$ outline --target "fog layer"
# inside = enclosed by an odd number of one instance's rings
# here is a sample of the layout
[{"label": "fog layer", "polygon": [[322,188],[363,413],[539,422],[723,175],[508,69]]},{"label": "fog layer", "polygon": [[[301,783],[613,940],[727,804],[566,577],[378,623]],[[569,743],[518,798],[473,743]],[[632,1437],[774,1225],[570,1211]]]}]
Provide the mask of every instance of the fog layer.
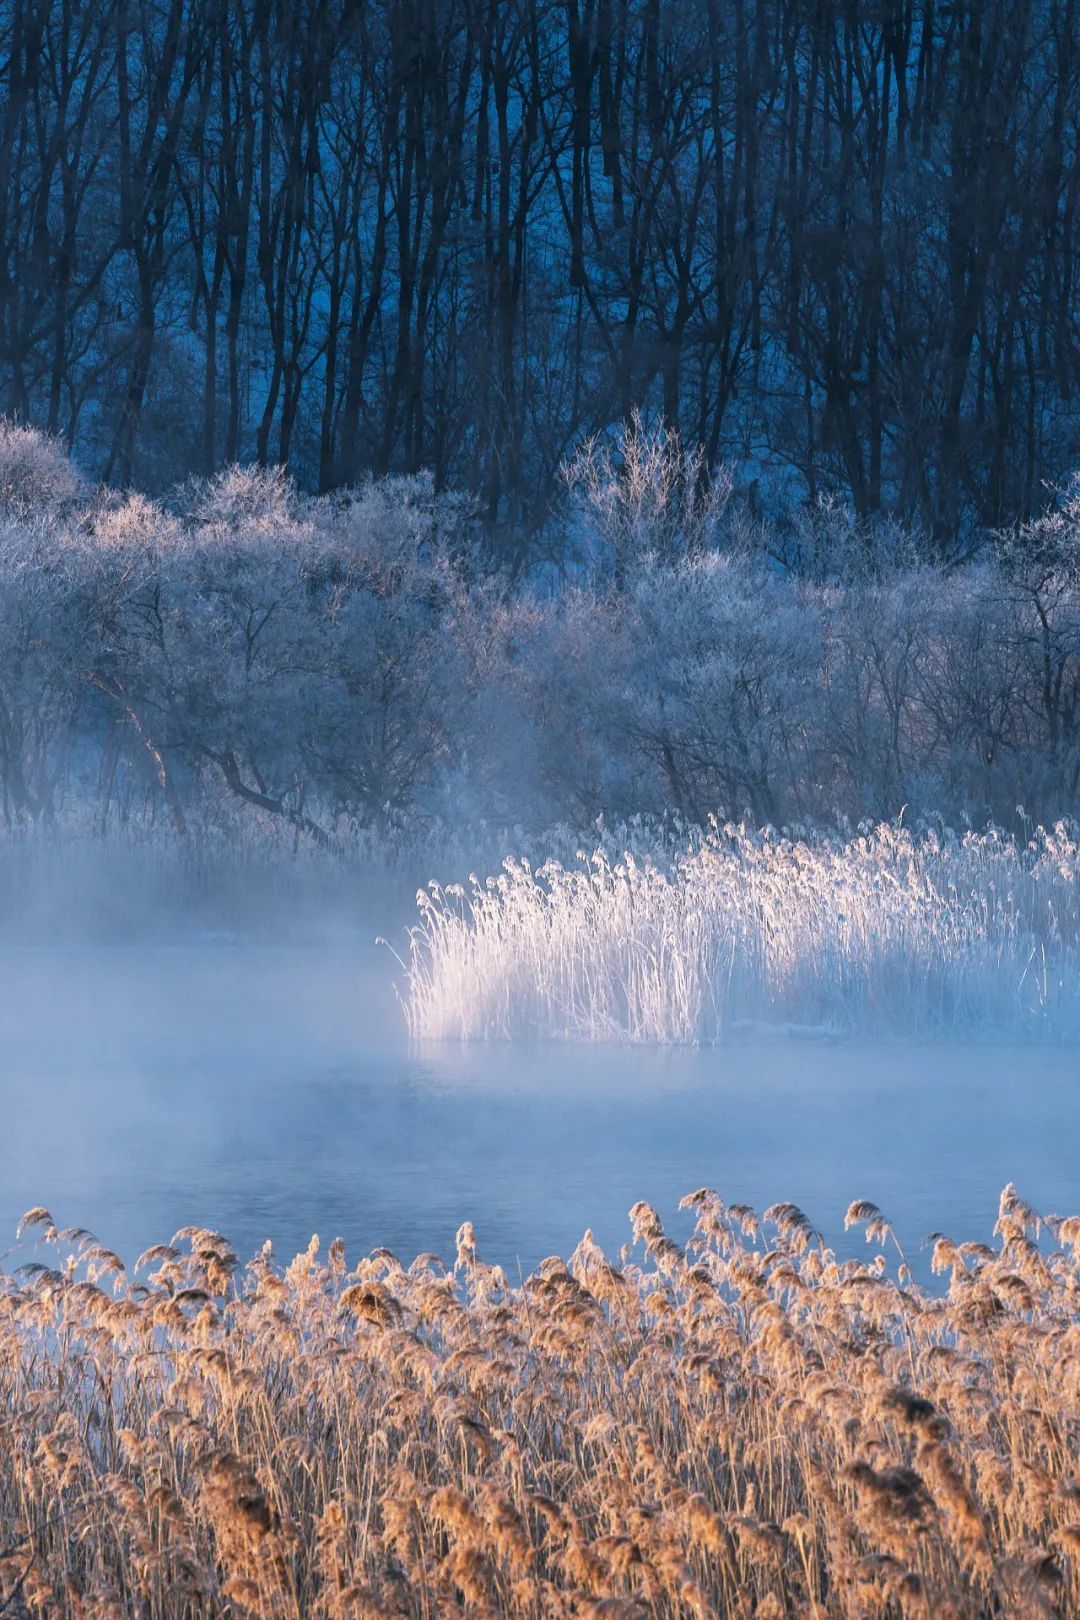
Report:
[{"label": "fog layer", "polygon": [[1076,1203],[1072,1150],[1080,1125],[1075,1053],[1053,1048],[833,1044],[802,1039],[666,1052],[601,1047],[409,1044],[393,992],[394,960],[371,944],[340,940],[299,945],[205,942],[186,945],[3,951],[0,1023],[4,1076],[0,1154],[0,1232],[12,1233],[22,1210],[43,1202],[61,1223],[85,1224],[128,1258],[187,1223],[219,1227],[245,1255],[269,1237],[283,1254],[340,1233],[354,1255],[384,1243],[406,1258],[429,1247],[449,1257],[457,1224],[474,1219],[482,1253],[506,1265],[532,1266],[546,1252],[568,1252],[588,1225],[613,1252],[627,1237],[626,1210],[642,1196],[669,1215],[680,1196],[703,1183],[760,1208],[778,1197],[795,1199],[844,1253],[860,1241],[840,1225],[849,1198],[874,1198],[913,1250],[931,1225],[967,1239],[987,1229],[1002,1184],[1013,1179],[1038,1206],[1068,1210]]}]

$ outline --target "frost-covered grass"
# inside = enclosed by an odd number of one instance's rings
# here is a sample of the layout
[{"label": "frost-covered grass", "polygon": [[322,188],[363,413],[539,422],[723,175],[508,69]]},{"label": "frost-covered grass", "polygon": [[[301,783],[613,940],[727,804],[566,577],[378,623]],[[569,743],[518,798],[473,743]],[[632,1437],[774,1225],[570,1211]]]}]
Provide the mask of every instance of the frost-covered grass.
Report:
[{"label": "frost-covered grass", "polygon": [[[384,1248],[350,1261],[339,1237],[280,1266],[268,1246],[244,1269],[221,1233],[190,1225],[128,1266],[81,1227],[58,1230],[40,1204],[20,1224],[45,1242],[0,1271],[0,1613],[14,1617],[198,1620],[823,1620],[1046,1620],[1080,1613],[1077,1285],[1080,1219],[1042,1216],[1007,1185],[990,1245],[935,1237],[933,1271],[951,1277],[948,1294],[917,1288],[903,1259],[839,1260],[796,1204],[774,1204],[761,1215],[702,1186],[682,1200],[697,1222],[683,1250],[648,1203],[630,1209],[632,1247],[612,1263],[587,1231],[567,1261],[551,1256],[521,1282],[481,1259],[473,1225],[460,1225],[453,1271],[433,1253],[406,1263]],[[878,1205],[855,1199],[844,1222],[891,1250],[895,1234]]]},{"label": "frost-covered grass", "polygon": [[981,833],[880,826],[849,837],[790,837],[729,824],[693,838],[678,852],[579,855],[577,865],[506,860],[499,876],[420,892],[420,922],[412,931],[405,1012],[417,1037],[474,1039],[528,1036],[666,1043],[718,1040],[748,1028],[789,1025],[884,1035],[999,1034],[1070,1040],[1080,1034],[1080,828],[1063,822],[1022,842],[993,828]]},{"label": "frost-covered grass", "polygon": [[128,1266],[81,1227],[58,1229],[41,1205],[24,1215],[19,1246],[0,1272],[0,1613],[13,1617],[181,1620],[864,1620],[1048,1620],[1080,1613],[1076,1317],[1080,1219],[1041,1215],[1006,1186],[991,1244],[935,1236],[932,1271],[951,1278],[947,1294],[915,1285],[884,1213],[866,1198],[850,1204],[844,1222],[884,1247],[872,1261],[840,1259],[790,1201],[758,1212],[701,1187],[681,1201],[697,1219],[684,1249],[646,1201],[630,1209],[633,1246],[611,1261],[587,1231],[567,1260],[551,1256],[520,1282],[480,1258],[472,1223],[459,1227],[453,1270],[431,1252],[405,1263],[385,1247],[351,1260],[340,1237],[279,1264],[268,1245],[244,1268],[221,1233],[190,1224]]}]

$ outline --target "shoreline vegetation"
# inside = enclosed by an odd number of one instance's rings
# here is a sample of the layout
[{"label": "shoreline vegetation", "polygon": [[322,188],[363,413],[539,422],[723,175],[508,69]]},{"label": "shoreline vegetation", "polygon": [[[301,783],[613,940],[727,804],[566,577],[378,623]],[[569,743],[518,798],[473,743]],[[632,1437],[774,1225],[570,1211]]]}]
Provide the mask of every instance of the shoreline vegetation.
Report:
[{"label": "shoreline vegetation", "polygon": [[[661,427],[632,416],[611,445],[590,442],[569,466],[565,523],[576,548],[563,569],[505,570],[486,548],[473,506],[421,476],[374,481],[318,498],[303,495],[279,468],[232,467],[211,479],[192,479],[162,498],[87,486],[56,442],[0,418],[0,825],[10,831],[85,822],[106,834],[143,823],[188,846],[249,826],[253,835],[324,849],[396,837],[400,827],[589,827],[600,817],[706,824],[711,814],[761,828],[932,816],[1013,827],[1019,805],[1046,827],[1080,807],[1080,481],[1052,493],[1042,515],[1008,532],[984,531],[956,558],[928,555],[917,534],[890,522],[869,526],[832,501],[795,509],[782,524],[752,518],[734,498],[731,476]],[[516,838],[493,855],[529,853]]]},{"label": "shoreline vegetation", "polygon": [[244,818],[175,840],[166,826],[137,822],[105,832],[88,820],[0,831],[0,941],[8,945],[98,944],[146,939],[355,940],[384,948],[388,1001],[396,990],[414,1040],[561,1040],[626,1044],[707,1044],[780,1033],[833,1038],[1075,1041],[1080,1039],[1080,826],[1068,819],[1046,828],[1024,820],[1018,833],[932,821],[763,827],[713,820],[704,829],[675,817],[642,817],[533,831],[520,826],[397,822],[378,832],[342,822],[330,847],[297,840],[277,822]]},{"label": "shoreline vegetation", "polygon": [[0,1612],[17,1616],[294,1617],[425,1620],[504,1616],[535,1620],[817,1616],[1044,1617],[1078,1613],[1080,1575],[1078,1220],[1039,1215],[1007,1186],[990,1244],[931,1235],[934,1287],[916,1286],[884,1213],[865,1199],[851,1204],[844,1223],[880,1250],[841,1262],[792,1203],[757,1212],[702,1188],[682,1201],[697,1223],[686,1244],[675,1243],[649,1204],[633,1206],[631,1241],[614,1261],[586,1234],[569,1259],[547,1258],[524,1280],[484,1263],[472,1225],[459,1228],[453,1266],[428,1253],[407,1264],[382,1248],[354,1262],[338,1239],[279,1265],[268,1247],[243,1268],[221,1234],[190,1227],[146,1251],[131,1269],[84,1230],[57,1230],[47,1209],[28,1211],[0,1279]]},{"label": "shoreline vegetation", "polygon": [[1080,836],[1072,823],[1033,829],[1025,840],[1002,833],[882,824],[855,832],[760,829],[716,822],[679,845],[601,846],[572,863],[507,860],[498,876],[430,887],[419,895],[404,997],[409,1029],[417,1038],[470,1039],[530,1037],[665,1044],[719,1041],[744,1029],[788,1028],[875,1037],[961,1035],[1073,1040],[1080,1034]]}]

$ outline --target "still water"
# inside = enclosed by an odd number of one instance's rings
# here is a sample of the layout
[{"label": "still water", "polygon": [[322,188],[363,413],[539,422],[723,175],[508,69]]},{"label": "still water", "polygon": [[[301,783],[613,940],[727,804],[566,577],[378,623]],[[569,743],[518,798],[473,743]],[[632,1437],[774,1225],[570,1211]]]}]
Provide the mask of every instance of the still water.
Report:
[{"label": "still water", "polygon": [[627,1209],[639,1197],[654,1203],[676,1236],[688,1228],[674,1212],[680,1195],[706,1183],[732,1201],[795,1200],[842,1253],[862,1245],[841,1229],[845,1205],[855,1196],[878,1201],[910,1249],[935,1227],[959,1239],[989,1236],[1000,1188],[1009,1179],[1043,1211],[1080,1212],[1080,1054],[1061,1048],[902,1045],[880,1048],[790,1039],[702,1051],[496,1045],[410,1047],[395,996],[393,959],[360,938],[278,948],[205,939],[189,945],[5,950],[0,959],[0,1250],[24,1209],[43,1202],[60,1224],[83,1224],[127,1258],[189,1222],[222,1230],[245,1259],[268,1237],[285,1259],[318,1234],[344,1237],[351,1257],[384,1244],[406,1260],[429,1248],[449,1257],[456,1226],[474,1220],[482,1255],[515,1271],[573,1246],[587,1226],[612,1254],[628,1237]]}]

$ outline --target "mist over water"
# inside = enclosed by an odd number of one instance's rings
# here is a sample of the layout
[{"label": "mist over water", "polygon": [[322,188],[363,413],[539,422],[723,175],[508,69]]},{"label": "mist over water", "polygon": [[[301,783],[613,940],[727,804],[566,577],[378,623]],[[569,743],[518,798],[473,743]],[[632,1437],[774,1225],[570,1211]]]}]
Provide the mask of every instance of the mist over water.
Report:
[{"label": "mist over water", "polygon": [[429,1248],[451,1258],[454,1229],[467,1217],[476,1223],[481,1255],[514,1270],[573,1247],[587,1226],[611,1254],[630,1236],[626,1212],[638,1197],[652,1202],[679,1236],[676,1201],[702,1183],[759,1208],[776,1199],[794,1199],[841,1253],[861,1252],[860,1235],[841,1231],[848,1199],[870,1197],[886,1211],[909,1250],[934,1228],[960,1239],[984,1236],[1006,1180],[1042,1210],[1080,1210],[1074,1147],[1080,1130],[1077,1052],[1067,1047],[837,1042],[791,1038],[667,1050],[588,1044],[410,1042],[393,984],[402,974],[367,913],[305,914],[295,908],[244,933],[208,932],[177,916],[171,944],[160,916],[151,938],[46,945],[9,940],[0,947],[0,1231],[11,1236],[22,1210],[43,1202],[61,1224],[83,1224],[127,1259],[188,1223],[220,1228],[245,1259],[268,1237],[285,1259],[318,1234],[344,1237],[352,1257],[384,1244],[406,1260]]}]

